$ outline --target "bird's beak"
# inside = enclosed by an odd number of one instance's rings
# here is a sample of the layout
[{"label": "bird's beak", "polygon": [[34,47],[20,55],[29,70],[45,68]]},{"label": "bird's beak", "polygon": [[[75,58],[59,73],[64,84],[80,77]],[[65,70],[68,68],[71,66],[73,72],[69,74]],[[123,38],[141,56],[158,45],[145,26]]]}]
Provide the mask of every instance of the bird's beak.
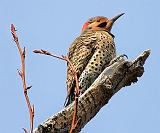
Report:
[{"label": "bird's beak", "polygon": [[126,13],[122,13],[112,18],[111,20],[113,23],[120,17]]}]

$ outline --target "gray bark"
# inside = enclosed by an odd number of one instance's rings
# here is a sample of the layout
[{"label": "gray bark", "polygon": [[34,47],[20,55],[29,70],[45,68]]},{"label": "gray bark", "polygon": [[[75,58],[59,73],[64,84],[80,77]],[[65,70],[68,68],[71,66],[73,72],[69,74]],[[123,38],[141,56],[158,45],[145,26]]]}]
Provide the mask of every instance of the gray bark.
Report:
[{"label": "gray bark", "polygon": [[[121,58],[116,62],[104,70],[90,87],[79,97],[77,113],[78,123],[75,129],[75,133],[76,133],[80,132],[83,127],[95,116],[104,105],[106,105],[113,95],[117,92],[123,87],[128,86],[138,81],[138,77],[142,76],[144,72],[144,68],[143,66],[146,60],[150,54],[150,50],[146,50],[135,59],[136,60],[130,61],[126,60],[123,58]],[[71,127],[73,112],[74,103],[73,103],[68,106],[56,114],[55,114],[49,118],[41,124],[34,131],[34,133],[68,133]]]}]

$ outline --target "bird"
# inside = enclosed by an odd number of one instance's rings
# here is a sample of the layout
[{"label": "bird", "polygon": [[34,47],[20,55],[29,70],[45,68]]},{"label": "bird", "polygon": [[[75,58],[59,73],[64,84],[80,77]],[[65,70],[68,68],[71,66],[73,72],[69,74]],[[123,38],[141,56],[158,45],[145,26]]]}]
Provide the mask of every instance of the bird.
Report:
[{"label": "bird", "polygon": [[[80,93],[80,95],[84,93],[87,89],[104,69],[106,67],[109,65],[110,61],[116,57],[116,49],[114,40],[114,36],[111,32],[112,27],[115,21],[125,13],[122,13],[110,19],[106,17],[102,16],[96,16],[89,19],[83,24],[81,33],[74,41],[69,48],[67,56],[70,61],[73,65],[76,71],[79,83]],[[74,74],[68,62],[67,64],[67,82],[66,80],[67,86],[67,96],[65,102],[65,107],[67,106],[74,101],[75,95],[75,89],[76,83],[74,78]]]}]

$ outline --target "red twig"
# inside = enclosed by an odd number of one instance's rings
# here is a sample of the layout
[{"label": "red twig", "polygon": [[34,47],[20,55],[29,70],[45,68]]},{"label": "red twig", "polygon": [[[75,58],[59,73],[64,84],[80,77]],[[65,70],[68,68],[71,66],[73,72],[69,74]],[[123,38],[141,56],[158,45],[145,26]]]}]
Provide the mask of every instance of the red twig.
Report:
[{"label": "red twig", "polygon": [[43,49],[39,50],[35,50],[32,52],[37,53],[47,55],[60,59],[68,62],[74,75],[74,76],[76,83],[76,88],[75,89],[76,93],[75,97],[74,110],[73,116],[72,123],[70,131],[70,133],[72,133],[75,128],[77,125],[78,121],[76,120],[77,112],[78,101],[79,91],[79,86],[77,74],[76,70],[72,63],[68,58],[68,57],[62,55],[61,57],[59,56],[57,56],[45,50],[41,50]]},{"label": "red twig", "polygon": [[[22,49],[18,40],[18,36],[16,34],[16,30],[14,25],[12,23],[11,25],[11,31],[14,41],[15,42],[19,52],[21,60],[21,70],[18,70],[18,73],[22,80],[23,86],[24,94],[26,101],[29,111],[30,117],[30,133],[33,133],[33,128],[34,112],[34,106],[31,106],[29,98],[27,94],[27,90],[31,88],[31,86],[27,87],[25,77],[25,46],[24,49]],[[25,129],[22,129],[26,132],[24,133],[28,133],[29,132]]]}]

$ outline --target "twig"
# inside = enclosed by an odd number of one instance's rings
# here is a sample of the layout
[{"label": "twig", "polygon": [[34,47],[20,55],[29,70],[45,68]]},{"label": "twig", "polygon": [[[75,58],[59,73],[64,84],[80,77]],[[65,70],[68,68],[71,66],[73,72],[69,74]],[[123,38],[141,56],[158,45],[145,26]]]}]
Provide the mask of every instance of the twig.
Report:
[{"label": "twig", "polygon": [[76,70],[72,63],[68,58],[67,56],[63,56],[63,54],[61,57],[53,54],[45,50],[41,50],[43,49],[39,50],[35,50],[32,52],[42,54],[54,57],[65,61],[68,62],[74,75],[74,76],[76,83],[75,91],[76,91],[75,97],[74,110],[73,116],[72,123],[70,131],[70,133],[72,133],[75,128],[77,124],[76,120],[77,112],[78,101],[79,93],[79,86],[77,74]]},{"label": "twig", "polygon": [[[21,70],[18,70],[18,73],[22,80],[23,86],[24,95],[26,100],[27,105],[29,110],[30,118],[30,133],[33,133],[33,128],[34,112],[34,106],[31,106],[29,98],[27,94],[27,90],[31,88],[31,86],[28,86],[27,88],[25,77],[25,46],[24,49],[22,49],[18,40],[18,36],[16,34],[16,30],[14,25],[12,23],[11,25],[11,31],[14,41],[15,42],[19,52],[21,60]],[[23,130],[26,132],[24,133],[28,133],[28,132],[27,130],[23,128]]]}]

